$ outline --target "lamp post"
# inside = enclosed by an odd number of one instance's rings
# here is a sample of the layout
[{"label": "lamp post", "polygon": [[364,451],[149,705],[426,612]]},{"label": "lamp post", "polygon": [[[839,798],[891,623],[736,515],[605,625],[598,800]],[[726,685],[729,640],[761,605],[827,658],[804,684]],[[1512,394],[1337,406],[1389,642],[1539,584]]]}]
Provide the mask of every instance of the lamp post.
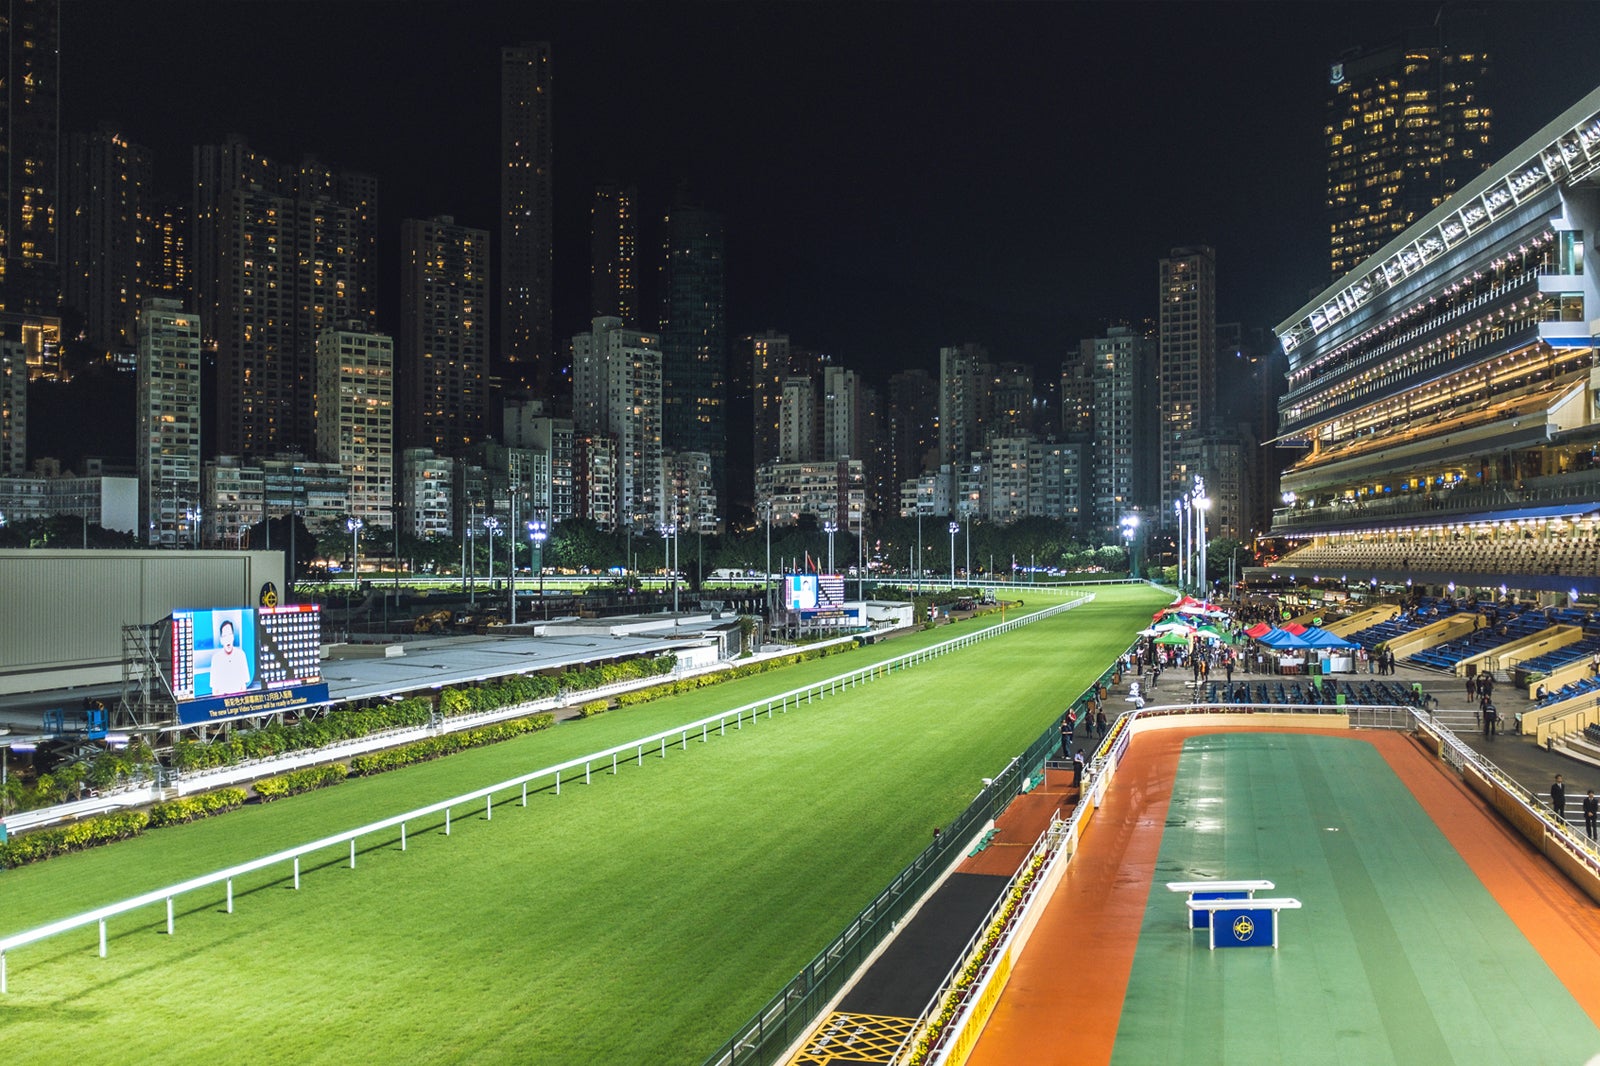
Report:
[{"label": "lamp post", "polygon": [[965,571],[969,584],[972,580],[971,546],[970,539],[970,523],[971,513],[969,508],[963,508],[962,521],[964,529]]},{"label": "lamp post", "polygon": [[1135,552],[1135,546],[1139,522],[1138,514],[1130,514],[1123,517],[1120,522],[1123,537],[1125,541],[1130,577],[1136,580],[1138,576],[1137,558]]},{"label": "lamp post", "polygon": [[676,625],[676,618],[678,611],[678,592],[674,560],[677,536],[676,525],[663,522],[659,528],[663,541],[665,565],[669,572],[673,596],[673,612]]},{"label": "lamp post", "polygon": [[956,571],[954,549],[954,543],[956,535],[960,530],[960,522],[952,520],[949,524],[948,528],[950,536],[950,580],[951,590],[953,591],[956,581]]},{"label": "lamp post", "polygon": [[1174,508],[1177,519],[1178,535],[1178,590],[1181,594],[1186,590],[1185,572],[1186,574],[1187,534],[1186,508],[1187,497],[1182,497],[1174,501]]},{"label": "lamp post", "polygon": [[1202,599],[1208,598],[1209,586],[1207,571],[1205,514],[1212,502],[1206,495],[1203,479],[1197,476],[1195,480],[1194,501],[1198,540],[1198,568],[1196,584]]},{"label": "lamp post", "polygon": [[827,549],[828,573],[832,574],[834,570],[834,536],[838,529],[837,523],[831,519],[824,523],[823,529],[827,536]]},{"label": "lamp post", "polygon": [[351,593],[347,598],[347,615],[352,607],[353,593],[358,582],[359,568],[359,550],[358,543],[359,533],[365,524],[362,519],[353,516],[347,518],[346,527],[351,534],[352,544],[352,560]]},{"label": "lamp post", "polygon": [[917,550],[914,562],[914,593],[920,591],[922,547],[922,512],[921,487],[919,482],[917,498]]},{"label": "lamp post", "polygon": [[770,583],[771,569],[771,539],[773,502],[769,499],[764,502],[763,506],[766,529],[766,561],[763,576],[763,598],[764,612],[770,618],[771,608]]},{"label": "lamp post", "polygon": [[492,515],[487,515],[482,522],[489,540],[488,553],[488,581],[489,593],[492,599],[493,583],[493,571],[494,537],[500,533],[501,524],[498,518]]},{"label": "lamp post", "polygon": [[536,520],[527,521],[527,528],[534,555],[533,565],[538,574],[538,592],[541,608],[541,616],[543,613],[543,584],[542,557],[543,545],[548,536],[548,527],[544,520]]}]

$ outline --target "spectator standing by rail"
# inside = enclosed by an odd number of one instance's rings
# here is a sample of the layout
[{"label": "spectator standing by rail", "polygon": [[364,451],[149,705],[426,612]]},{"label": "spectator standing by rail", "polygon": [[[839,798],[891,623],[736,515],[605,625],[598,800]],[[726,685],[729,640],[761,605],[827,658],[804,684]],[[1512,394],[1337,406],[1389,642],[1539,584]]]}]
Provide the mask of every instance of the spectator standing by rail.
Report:
[{"label": "spectator standing by rail", "polygon": [[1597,798],[1594,790],[1590,789],[1582,802],[1586,836],[1591,840],[1595,840],[1597,832],[1597,819],[1600,819],[1600,798]]},{"label": "spectator standing by rail", "polygon": [[1550,796],[1551,804],[1559,821],[1565,824],[1566,820],[1565,813],[1566,791],[1562,775],[1556,774],[1550,789]]}]

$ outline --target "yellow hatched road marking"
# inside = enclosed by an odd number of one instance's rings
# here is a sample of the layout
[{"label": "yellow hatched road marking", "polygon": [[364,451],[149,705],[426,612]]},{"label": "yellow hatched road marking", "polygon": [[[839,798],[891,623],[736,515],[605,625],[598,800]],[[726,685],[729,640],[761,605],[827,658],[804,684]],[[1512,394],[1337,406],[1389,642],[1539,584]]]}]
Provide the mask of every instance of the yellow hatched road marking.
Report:
[{"label": "yellow hatched road marking", "polygon": [[789,1061],[789,1066],[830,1066],[835,1063],[888,1063],[915,1025],[915,1018],[881,1016],[835,1012],[826,1017],[811,1034],[801,1051]]}]

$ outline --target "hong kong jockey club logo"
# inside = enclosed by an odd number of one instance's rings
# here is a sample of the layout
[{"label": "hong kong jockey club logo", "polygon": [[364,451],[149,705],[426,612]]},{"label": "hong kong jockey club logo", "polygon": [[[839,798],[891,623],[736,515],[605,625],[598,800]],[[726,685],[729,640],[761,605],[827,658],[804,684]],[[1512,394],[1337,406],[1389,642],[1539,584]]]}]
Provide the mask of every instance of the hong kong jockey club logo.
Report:
[{"label": "hong kong jockey club logo", "polygon": [[1253,921],[1246,915],[1239,915],[1232,924],[1232,931],[1236,938],[1241,941],[1249,940],[1252,936],[1254,931]]}]

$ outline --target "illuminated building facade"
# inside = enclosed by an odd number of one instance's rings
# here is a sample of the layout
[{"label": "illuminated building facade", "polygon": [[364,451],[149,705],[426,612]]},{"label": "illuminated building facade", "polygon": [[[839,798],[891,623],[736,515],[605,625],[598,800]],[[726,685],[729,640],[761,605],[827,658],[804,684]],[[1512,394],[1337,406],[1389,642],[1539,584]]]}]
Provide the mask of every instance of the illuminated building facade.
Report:
[{"label": "illuminated building facade", "polygon": [[56,312],[60,286],[58,259],[59,210],[60,10],[59,0],[6,0],[0,7],[0,47],[5,65],[0,90],[0,148],[3,152],[0,179],[0,310],[35,315]]},{"label": "illuminated building facade", "polygon": [[501,185],[500,246],[501,338],[510,377],[534,389],[537,396],[548,396],[554,374],[553,277],[553,203],[551,97],[551,48],[545,41],[501,49]]},{"label": "illuminated building facade", "polygon": [[430,220],[405,220],[402,224],[401,330],[398,339],[398,375],[401,436],[406,446],[431,448],[443,455],[454,455],[483,439],[488,432],[489,329],[489,236],[486,231],[458,225],[450,215]]},{"label": "illuminated building facade", "polygon": [[390,529],[394,523],[394,344],[388,336],[368,332],[359,320],[349,324],[349,328],[324,330],[317,340],[318,381],[316,418],[318,455],[324,461],[339,464],[349,485],[349,513],[370,528]]},{"label": "illuminated building facade", "polygon": [[639,303],[637,257],[638,229],[638,195],[637,190],[604,183],[596,188],[591,213],[591,284],[590,317],[618,317],[630,329],[638,326]]},{"label": "illuminated building facade", "polygon": [[1199,468],[1198,438],[1215,416],[1216,310],[1216,268],[1214,251],[1204,246],[1174,248],[1170,256],[1159,261],[1158,357],[1161,481],[1158,514],[1172,515],[1174,501],[1186,492]]},{"label": "illuminated building facade", "polygon": [[1350,271],[1490,165],[1492,113],[1484,98],[1491,60],[1476,38],[1471,11],[1443,16],[1437,26],[1371,49],[1350,50],[1330,65],[1324,141],[1327,154],[1327,198],[1331,275],[1335,279]]},{"label": "illuminated building facade", "polygon": [[[1595,322],[1600,319],[1600,291],[1587,249],[1600,227],[1600,92],[1598,88],[1310,302],[1275,330],[1288,358],[1288,388],[1279,405],[1280,433],[1303,454],[1282,476],[1284,506],[1274,516],[1273,533],[1311,541],[1284,561],[1328,571],[1344,560],[1441,583],[1457,578],[1529,589],[1596,591],[1600,578],[1564,553],[1594,542],[1600,497],[1600,368],[1595,367]],[[1561,547],[1551,558],[1527,556],[1543,544]]]},{"label": "illuminated building facade", "polygon": [[148,299],[140,310],[137,340],[137,469],[141,492],[139,510],[140,539],[151,546],[198,546],[194,535],[201,492],[201,324],[199,316],[185,311],[177,300]]}]

